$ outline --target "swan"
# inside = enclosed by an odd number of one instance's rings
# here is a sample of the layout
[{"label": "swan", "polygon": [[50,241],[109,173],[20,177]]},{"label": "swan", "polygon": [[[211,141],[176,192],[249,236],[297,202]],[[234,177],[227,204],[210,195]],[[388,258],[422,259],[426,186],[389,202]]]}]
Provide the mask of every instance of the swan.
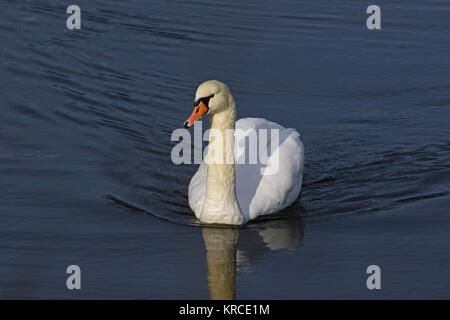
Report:
[{"label": "swan", "polygon": [[[197,171],[190,181],[188,193],[189,206],[201,222],[211,224],[241,225],[260,216],[275,213],[282,210],[292,204],[298,197],[301,189],[304,158],[304,148],[299,134],[295,129],[287,128],[262,118],[244,118],[236,121],[236,109],[234,100],[227,85],[214,79],[201,83],[196,92],[193,111],[190,117],[184,122],[184,128],[189,128],[199,119],[206,114],[210,115],[210,129],[209,144],[205,151],[205,156]],[[251,164],[246,164],[242,161],[246,156],[245,148],[238,152],[236,146],[245,146],[246,138],[250,133],[262,129],[269,130],[277,130],[279,141],[275,149],[268,157],[265,168],[261,163]],[[274,144],[273,139],[267,139],[266,145],[269,150]],[[275,173],[264,174],[268,167],[276,168]],[[224,161],[211,161],[213,153],[216,158]],[[217,134],[211,135],[212,131],[221,135],[222,140],[217,138]],[[216,148],[210,149],[215,142]],[[228,134],[229,130],[234,134]]]}]

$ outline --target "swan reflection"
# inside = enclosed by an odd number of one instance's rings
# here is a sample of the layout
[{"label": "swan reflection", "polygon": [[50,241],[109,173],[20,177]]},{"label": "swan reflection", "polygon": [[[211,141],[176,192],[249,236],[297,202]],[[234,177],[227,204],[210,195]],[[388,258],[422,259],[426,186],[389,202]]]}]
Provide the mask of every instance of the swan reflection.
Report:
[{"label": "swan reflection", "polygon": [[293,249],[300,245],[302,241],[304,232],[304,221],[300,218],[292,218],[290,219],[257,221],[249,227],[240,229],[233,227],[203,227],[202,232],[206,250],[207,277],[211,300],[226,300],[235,299],[236,295],[236,289],[235,280],[237,267],[250,265],[255,263],[261,258],[270,250]]}]

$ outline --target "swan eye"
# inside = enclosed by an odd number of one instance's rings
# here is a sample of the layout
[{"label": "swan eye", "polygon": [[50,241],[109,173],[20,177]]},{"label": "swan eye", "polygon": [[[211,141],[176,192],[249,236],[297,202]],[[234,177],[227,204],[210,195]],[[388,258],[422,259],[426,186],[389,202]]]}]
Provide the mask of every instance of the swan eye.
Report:
[{"label": "swan eye", "polygon": [[204,97],[200,98],[194,101],[194,106],[198,106],[200,102],[203,102],[208,108],[209,106],[209,100],[214,97],[214,94],[211,95],[206,97]]}]

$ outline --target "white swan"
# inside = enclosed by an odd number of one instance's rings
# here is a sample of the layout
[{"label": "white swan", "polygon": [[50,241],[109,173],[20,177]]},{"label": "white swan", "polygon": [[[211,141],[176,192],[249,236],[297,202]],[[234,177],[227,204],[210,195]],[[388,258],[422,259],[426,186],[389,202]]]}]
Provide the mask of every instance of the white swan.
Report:
[{"label": "white swan", "polygon": [[[212,154],[211,150],[222,150],[214,152],[216,157],[224,161],[202,161],[198,170],[191,180],[188,195],[190,208],[194,211],[198,219],[203,222],[236,225],[241,225],[259,216],[277,212],[291,205],[297,198],[301,189],[304,155],[304,149],[297,130],[285,128],[273,122],[260,118],[245,118],[235,122],[236,116],[235,103],[229,89],[225,84],[215,80],[211,80],[203,83],[199,86],[196,93],[193,112],[184,124],[187,129],[205,114],[210,114],[211,130],[221,134],[223,147],[211,149],[212,144],[216,142],[211,136],[205,159]],[[277,147],[269,156],[266,168],[277,169],[274,174],[263,174],[265,169],[261,164],[241,164],[246,155],[245,150],[235,151],[234,145],[245,146],[246,136],[258,129],[268,129],[270,136],[270,129],[278,130],[279,136],[279,143]],[[267,145],[268,151],[273,145],[272,140],[268,139]],[[231,129],[236,129],[232,135],[226,133]],[[238,136],[237,132],[246,133]]]}]

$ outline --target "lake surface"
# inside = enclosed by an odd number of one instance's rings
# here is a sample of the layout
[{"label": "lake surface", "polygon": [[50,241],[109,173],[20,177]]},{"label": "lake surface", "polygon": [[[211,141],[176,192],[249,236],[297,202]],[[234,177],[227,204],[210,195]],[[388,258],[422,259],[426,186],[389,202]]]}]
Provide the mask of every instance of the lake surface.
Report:
[{"label": "lake surface", "polygon": [[[363,298],[367,299],[414,298],[450,298],[450,40],[450,3],[446,1],[380,1],[382,30],[366,29],[367,5],[354,1],[125,1],[76,1],[82,12],[82,30],[69,31],[66,27],[66,4],[56,1],[23,1],[0,1],[0,298],[76,299],[80,298],[199,299],[219,298],[268,299]],[[187,187],[198,165],[174,165],[171,161],[171,133],[190,115],[196,87],[208,78],[227,82],[236,100],[238,117],[262,117],[299,131],[305,146],[304,180],[300,199],[282,214],[238,228],[207,228],[198,223],[188,206]],[[81,266],[81,290],[66,289],[66,267],[73,264]],[[367,266],[378,265],[381,269],[381,290],[367,290]]]}]

